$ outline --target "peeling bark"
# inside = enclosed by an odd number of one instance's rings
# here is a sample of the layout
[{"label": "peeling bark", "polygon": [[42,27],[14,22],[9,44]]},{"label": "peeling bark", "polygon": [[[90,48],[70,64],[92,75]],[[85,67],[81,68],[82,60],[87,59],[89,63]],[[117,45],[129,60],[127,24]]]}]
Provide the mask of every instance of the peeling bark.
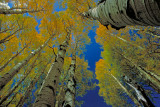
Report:
[{"label": "peeling bark", "polygon": [[75,49],[72,55],[72,59],[68,72],[69,77],[67,85],[67,88],[65,92],[65,96],[64,100],[63,107],[75,107],[75,102],[76,88],[75,72],[76,66],[76,49]]},{"label": "peeling bark", "polygon": [[8,9],[1,9],[0,12],[0,14],[19,14],[30,13],[34,13],[44,11],[43,9],[39,10],[26,10],[16,11]]},{"label": "peeling bark", "polygon": [[56,89],[59,82],[59,77],[60,77],[64,62],[64,58],[65,56],[66,50],[68,46],[71,32],[67,32],[66,40],[60,45],[60,48],[57,55],[55,60],[52,64],[46,77],[43,83],[39,93],[37,96],[36,100],[33,106],[36,107],[53,107],[55,106],[56,98]]},{"label": "peeling bark", "polygon": [[85,17],[90,18],[92,18],[99,21],[102,25],[107,26],[110,24],[112,27],[118,30],[121,28],[123,28],[128,25],[133,25],[152,26],[160,26],[160,1],[158,0],[106,0],[101,3],[96,7],[92,9],[89,9],[88,12],[84,12],[82,15]]},{"label": "peeling bark", "polygon": [[15,76],[13,75],[16,75],[22,67],[28,63],[31,58],[32,58],[44,48],[53,37],[53,34],[46,42],[37,49],[29,54],[28,57],[27,57],[22,61],[17,64],[11,69],[10,70],[9,72],[4,75],[4,76],[0,78],[0,90],[2,90],[5,85]]},{"label": "peeling bark", "polygon": [[35,85],[43,74],[44,74],[45,70],[47,66],[50,62],[52,60],[49,60],[49,61],[45,66],[43,70],[41,72],[38,77],[36,75],[34,78],[31,82],[27,89],[26,90],[24,94],[20,99],[20,100],[16,106],[17,107],[23,107],[23,105],[26,99],[29,97],[30,93]]},{"label": "peeling bark", "polygon": [[149,85],[153,88],[159,93],[160,93],[160,78],[150,71],[149,71],[142,67],[131,61],[130,59],[118,52],[116,53],[118,53],[125,59],[133,65],[134,65],[134,67],[138,69],[139,73],[140,76],[141,74],[142,78],[143,76],[146,81],[147,79],[148,85]]},{"label": "peeling bark", "polygon": [[137,83],[133,81],[131,80],[133,79],[131,79],[126,76],[124,76],[124,79],[127,84],[134,90],[135,90],[138,100],[144,107],[155,107],[148,97],[147,96],[144,89]]},{"label": "peeling bark", "polygon": [[132,93],[129,92],[120,82],[116,77],[111,74],[111,75],[117,82],[121,87],[127,94],[138,107],[141,107],[140,103],[138,101],[132,94]]},{"label": "peeling bark", "polygon": [[0,101],[0,106],[4,101],[8,100],[7,99],[17,88],[26,78],[31,72],[32,70],[35,66],[35,64],[40,55],[40,52],[39,55],[35,58],[33,62],[27,71],[27,72],[23,78],[22,77],[20,81],[18,81],[18,83],[10,90],[9,91],[6,96],[3,97]]}]

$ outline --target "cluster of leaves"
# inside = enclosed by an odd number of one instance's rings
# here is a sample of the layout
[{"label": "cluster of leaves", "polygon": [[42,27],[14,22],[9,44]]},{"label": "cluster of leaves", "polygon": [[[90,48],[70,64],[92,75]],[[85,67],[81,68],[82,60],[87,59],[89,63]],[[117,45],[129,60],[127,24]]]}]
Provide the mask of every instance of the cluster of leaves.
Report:
[{"label": "cluster of leaves", "polygon": [[[57,53],[58,53],[59,45],[63,43],[67,34],[67,29],[70,28],[73,35],[70,37],[71,41],[67,50],[67,54],[65,59],[64,70],[60,78],[62,83],[65,76],[67,76],[67,71],[69,67],[71,59],[70,56],[73,51],[73,46],[74,48],[75,43],[78,43],[77,56],[76,80],[77,80],[77,96],[81,96],[85,94],[87,89],[88,91],[94,87],[94,84],[92,84],[93,74],[91,71],[87,70],[88,66],[87,62],[82,58],[77,57],[82,55],[85,48],[85,44],[89,44],[90,40],[88,36],[88,32],[91,28],[91,24],[89,20],[85,20],[78,14],[88,9],[88,5],[94,6],[96,2],[90,1],[66,0],[58,3],[63,7],[67,7],[65,11],[61,11],[57,12],[54,9],[54,4],[58,1],[52,0],[16,0],[8,1],[10,0],[5,0],[5,2],[10,2],[14,6],[9,9],[10,14],[6,15],[2,14],[0,16],[0,33],[1,37],[0,42],[0,55],[1,53],[0,60],[1,60],[0,65],[0,78],[6,75],[14,67],[24,61],[28,62],[20,67],[12,78],[3,88],[0,92],[0,101],[8,94],[11,89],[16,88],[11,95],[7,99],[3,104],[9,106],[14,106],[18,104],[20,100],[24,95],[26,91],[33,81],[37,81],[32,90],[31,96],[26,100],[26,104],[34,103],[35,97],[39,90],[42,84],[42,82],[47,74],[52,62],[54,61]],[[45,47],[32,57],[31,60],[26,59],[36,50],[43,46]],[[11,10],[15,10],[13,13],[17,11],[21,12],[21,14],[12,14]],[[45,45],[44,43],[51,37],[53,38]]]},{"label": "cluster of leaves", "polygon": [[[140,67],[149,72],[146,73],[156,76],[158,79],[159,73],[159,66],[160,62],[159,49],[160,43],[159,28],[157,27],[143,27],[141,26],[127,27],[118,31],[114,30],[109,25],[107,30],[106,26],[100,25],[96,32],[97,36],[95,37],[97,42],[101,44],[104,50],[101,54],[101,55],[103,59],[100,59],[96,64],[96,74],[98,81],[99,79],[99,84],[98,84],[100,88],[99,94],[104,97],[106,103],[115,106],[120,106],[120,104],[127,104],[127,102],[125,102],[126,98],[127,98],[124,93],[126,93],[125,92],[122,87],[125,86],[128,90],[128,88],[125,84],[123,80],[123,75],[127,75],[128,76],[138,83],[144,83],[144,84],[148,83],[148,78],[147,78],[141,73],[137,67]],[[113,78],[113,76],[117,78],[118,80],[123,86],[119,84],[117,87],[118,82]],[[120,100],[122,96],[124,96],[125,101]],[[155,79],[151,75],[150,79]]]}]

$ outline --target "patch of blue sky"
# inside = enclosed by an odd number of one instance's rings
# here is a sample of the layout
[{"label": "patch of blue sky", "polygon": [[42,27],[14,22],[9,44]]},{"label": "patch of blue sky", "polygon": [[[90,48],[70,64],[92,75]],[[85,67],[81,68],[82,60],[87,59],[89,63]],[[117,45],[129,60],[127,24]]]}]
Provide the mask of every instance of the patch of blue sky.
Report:
[{"label": "patch of blue sky", "polygon": [[[96,33],[95,34],[97,27],[98,29],[98,26],[93,26],[91,31],[90,29],[88,36],[90,37],[91,41],[92,42],[88,45],[86,45],[86,50],[88,51],[84,52],[85,58],[85,60],[88,60],[88,65],[91,66],[87,69],[90,70],[94,73],[95,76],[95,67],[96,67],[95,65],[97,61],[101,58],[102,58],[101,55],[101,51],[103,51],[103,49],[101,49],[102,46],[96,43],[95,39]],[[99,87],[96,87],[95,89],[87,91],[87,94],[82,97],[75,98],[79,101],[83,100],[84,101],[86,102],[82,104],[82,107],[111,107],[105,103],[103,97],[101,97],[98,95],[99,89]],[[98,83],[98,80],[95,79],[91,81],[94,83]]]},{"label": "patch of blue sky", "polygon": [[42,51],[41,53],[46,53],[46,51]]},{"label": "patch of blue sky", "polygon": [[20,41],[19,44],[20,48],[22,46]]},{"label": "patch of blue sky", "polygon": [[38,19],[35,17],[36,20],[38,24],[35,28],[39,35],[40,31],[39,26],[41,24],[41,20],[43,19]]},{"label": "patch of blue sky", "polygon": [[13,79],[13,84],[12,82],[11,87],[12,89],[15,85],[15,83],[17,83],[16,79]]},{"label": "patch of blue sky", "polygon": [[[35,15],[34,19],[35,18],[38,24],[37,25],[35,28],[39,35],[40,32],[39,27],[40,23],[41,25],[41,20],[43,19],[38,19]],[[24,13],[23,16],[25,16],[34,17],[28,13]]]},{"label": "patch of blue sky", "polygon": [[72,37],[71,36],[73,43],[75,43],[75,36],[73,34]]},{"label": "patch of blue sky", "polygon": [[[151,96],[153,97],[149,99],[154,103],[155,107],[159,107],[160,104],[160,94],[157,93],[154,89],[146,84],[143,84],[143,87],[145,90],[150,90],[151,91]],[[154,100],[152,101],[152,100]],[[154,102],[153,102],[154,101]]]},{"label": "patch of blue sky", "polygon": [[13,7],[13,3],[12,2],[8,2],[8,5],[11,9]]},{"label": "patch of blue sky", "polygon": [[36,98],[34,93],[36,92],[38,88],[38,84],[36,83],[35,85],[35,89],[32,89],[32,98],[31,103],[34,103]]},{"label": "patch of blue sky", "polygon": [[136,41],[136,36],[134,36],[135,34],[130,28],[129,32],[130,36],[129,36],[131,39],[131,41]]},{"label": "patch of blue sky", "polygon": [[65,11],[67,9],[67,5],[65,3],[65,8],[62,7],[62,5],[58,4],[64,0],[58,0],[60,1],[56,1],[53,7],[54,7],[54,9],[52,13],[56,12]]},{"label": "patch of blue sky", "polygon": [[34,17],[28,13],[24,13],[23,16],[25,16]]},{"label": "patch of blue sky", "polygon": [[31,50],[33,52],[36,50]]},{"label": "patch of blue sky", "polygon": [[[135,41],[137,36],[138,37],[141,39],[143,38],[143,35],[142,34],[138,34],[138,31],[140,30],[131,30],[130,28],[129,33],[132,38],[131,40]],[[135,35],[136,35],[136,36],[135,37]],[[134,37],[136,38],[133,38]]]},{"label": "patch of blue sky", "polygon": [[4,51],[1,49],[0,47],[0,51]]},{"label": "patch of blue sky", "polygon": [[1,44],[3,45],[3,49],[1,48],[0,47],[0,51],[2,51],[6,50],[6,48],[5,44]]}]

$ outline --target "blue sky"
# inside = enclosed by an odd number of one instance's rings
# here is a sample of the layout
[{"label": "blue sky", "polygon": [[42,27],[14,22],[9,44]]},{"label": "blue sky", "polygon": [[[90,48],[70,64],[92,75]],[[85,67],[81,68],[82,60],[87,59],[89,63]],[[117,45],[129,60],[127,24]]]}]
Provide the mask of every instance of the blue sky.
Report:
[{"label": "blue sky", "polygon": [[[100,45],[96,43],[95,38],[94,38],[96,35],[95,30],[96,32],[96,27],[94,26],[90,31],[88,35],[89,36],[91,40],[91,44],[86,46],[86,50],[88,50],[84,53],[85,55],[85,60],[88,60],[88,65],[89,63],[90,68],[87,69],[91,70],[94,74],[95,72],[95,65],[98,60],[101,59],[101,52],[102,50]],[[94,90],[87,91],[87,94],[85,95],[81,98],[80,99],[85,101],[83,105],[82,103],[82,107],[112,107],[108,105],[104,102],[104,101],[103,97],[101,97],[98,95],[99,89],[98,85]],[[97,84],[98,82],[98,80],[94,80],[96,81]]]},{"label": "blue sky", "polygon": [[[91,41],[92,42],[88,45],[86,45],[86,52],[84,53],[85,57],[85,60],[89,60],[88,61],[89,68],[88,69],[92,71],[94,74],[95,72],[95,65],[97,61],[99,61],[100,58],[101,60],[101,51],[104,51],[102,50],[100,45],[96,43],[95,38],[96,34],[95,32],[97,27],[95,25],[90,31],[88,35],[90,37]],[[103,97],[101,97],[98,95],[99,89],[98,85],[94,90],[87,91],[87,94],[82,97],[78,97],[78,100],[82,100],[85,101],[83,105],[82,103],[82,107],[111,107],[111,106],[106,104],[104,101]],[[157,106],[155,107],[160,107],[159,101],[156,97],[160,98],[160,95],[153,90],[152,89],[153,93],[152,95],[155,97],[154,100],[156,101],[155,105]],[[67,7],[63,9],[58,5],[58,2],[56,2],[54,6],[55,7],[55,11],[64,11]],[[39,31],[39,27],[38,29],[41,19],[36,19],[38,23],[38,24],[35,29],[36,29],[38,33]],[[135,32],[130,30],[130,36],[133,36],[131,35],[138,32],[136,30]],[[131,37],[131,40],[135,41],[137,39]],[[98,79],[97,81],[96,78],[94,82],[98,83]],[[13,4],[9,3],[9,6],[12,7],[12,5]],[[138,35],[138,37],[142,38],[141,35]],[[30,14],[26,14],[27,16]],[[13,83],[12,85],[14,85]],[[145,88],[147,88],[146,86]]]}]

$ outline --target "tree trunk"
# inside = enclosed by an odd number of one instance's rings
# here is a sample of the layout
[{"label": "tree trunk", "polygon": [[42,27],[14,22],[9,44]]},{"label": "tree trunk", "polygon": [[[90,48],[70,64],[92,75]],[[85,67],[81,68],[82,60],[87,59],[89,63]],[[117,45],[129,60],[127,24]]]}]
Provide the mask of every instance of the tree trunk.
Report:
[{"label": "tree trunk", "polygon": [[11,37],[19,31],[23,30],[23,28],[20,28],[18,29],[11,34],[0,40],[0,44],[4,43],[11,40],[13,37]]},{"label": "tree trunk", "polygon": [[12,99],[6,104],[5,103],[5,107],[9,107],[9,106],[16,96],[19,92],[17,90],[16,94],[15,92],[13,97],[12,95]]},{"label": "tree trunk", "polygon": [[124,81],[134,90],[135,90],[139,103],[140,101],[141,103],[144,107],[155,107],[148,97],[147,96],[144,89],[137,83],[133,81],[131,80],[133,79],[131,79],[126,76],[124,76]]},{"label": "tree trunk", "polygon": [[28,63],[31,58],[32,58],[44,48],[53,37],[53,34],[46,42],[37,49],[29,54],[27,58],[24,59],[24,60],[17,64],[11,69],[10,70],[9,72],[4,75],[4,76],[0,78],[0,90],[2,90],[5,85],[15,76],[13,75],[16,75],[22,67]]},{"label": "tree trunk", "polygon": [[30,93],[35,85],[43,74],[44,74],[45,70],[47,66],[50,62],[52,60],[49,60],[49,61],[45,66],[41,72],[38,77],[36,75],[34,78],[31,82],[27,89],[26,90],[24,94],[21,98],[17,105],[15,106],[18,107],[23,107],[23,105],[26,99],[29,97]]},{"label": "tree trunk", "polygon": [[43,9],[41,10],[25,10],[17,11],[5,9],[1,9],[0,12],[0,14],[19,14],[30,13],[34,13],[44,11]]},{"label": "tree trunk", "polygon": [[18,82],[8,93],[7,91],[7,95],[3,97],[0,101],[0,106],[4,101],[8,100],[7,99],[16,89],[26,78],[31,72],[32,70],[35,66],[35,64],[40,55],[40,51],[39,54],[39,55],[35,58],[33,62],[27,71],[28,72],[24,75],[23,79],[22,77],[20,81],[18,81]]},{"label": "tree trunk", "polygon": [[124,27],[128,25],[133,25],[152,26],[160,26],[160,1],[158,0],[105,0],[105,1],[101,3],[96,7],[92,9],[89,9],[89,11],[82,14],[85,17],[92,18],[99,21],[102,24],[108,27],[109,23],[112,27],[117,29],[117,30]]},{"label": "tree trunk", "polygon": [[[60,88],[60,90],[57,96],[56,97],[56,102],[55,107],[62,107],[62,105],[60,105],[60,102],[65,100],[63,100],[64,98],[64,93],[63,95],[64,91],[64,86],[63,84]],[[64,83],[63,81],[62,83]],[[63,99],[62,100],[62,98],[63,98]]]},{"label": "tree trunk", "polygon": [[63,107],[75,107],[75,102],[76,88],[75,72],[76,67],[76,47],[72,55],[72,59],[71,64],[69,68],[69,72],[68,70],[69,74],[68,72],[69,77],[67,85],[67,88],[65,92],[65,98],[63,103]]},{"label": "tree trunk", "polygon": [[132,46],[137,47],[139,49],[144,49],[144,48],[140,46],[126,40],[116,35],[116,34],[111,33],[109,34],[119,39],[120,40],[121,40],[126,43],[131,45]]},{"label": "tree trunk", "polygon": [[67,47],[68,47],[70,36],[71,33],[69,32],[67,32],[66,40],[60,45],[60,48],[56,57],[56,60],[52,64],[48,73],[45,80],[44,81],[40,90],[39,94],[38,94],[34,105],[32,106],[37,107],[53,107],[55,106],[56,98],[56,90],[57,86],[59,83],[59,78],[61,74],[62,68],[63,70],[64,59]]},{"label": "tree trunk", "polygon": [[140,103],[138,101],[132,94],[132,93],[129,92],[120,82],[116,77],[111,74],[111,75],[117,82],[121,87],[127,94],[138,107],[141,107]]},{"label": "tree trunk", "polygon": [[2,66],[0,66],[0,73],[13,59],[16,58],[26,47],[27,49],[28,45],[26,45],[18,52],[17,50],[17,53],[13,56]]},{"label": "tree trunk", "polygon": [[116,53],[118,53],[125,59],[133,65],[136,67],[134,68],[137,68],[139,72],[139,73],[143,78],[144,76],[144,80],[145,78],[148,82],[148,86],[149,85],[153,88],[159,93],[160,93],[160,78],[150,71],[147,70],[133,62],[125,56],[118,52]]}]

